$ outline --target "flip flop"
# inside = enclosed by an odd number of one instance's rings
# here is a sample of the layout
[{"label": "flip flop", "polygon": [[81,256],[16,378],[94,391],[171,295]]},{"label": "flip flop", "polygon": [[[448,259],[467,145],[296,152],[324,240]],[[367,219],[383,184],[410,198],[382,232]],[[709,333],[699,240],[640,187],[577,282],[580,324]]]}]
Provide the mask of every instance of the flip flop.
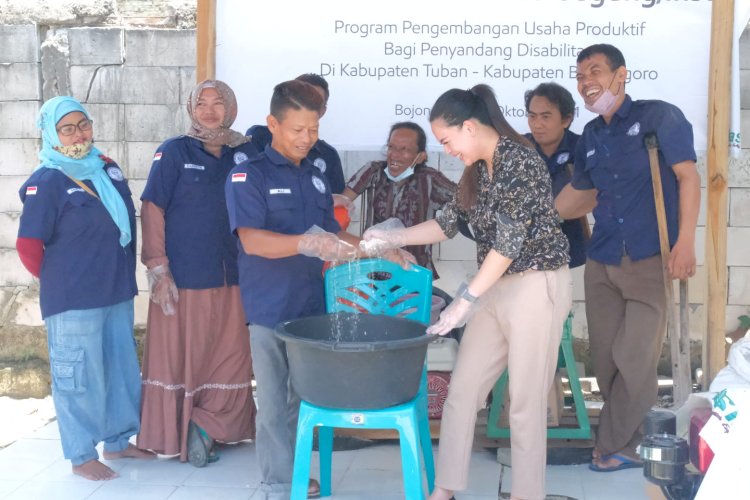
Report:
[{"label": "flip flop", "polygon": [[187,444],[188,454],[188,461],[194,466],[200,468],[205,467],[209,461],[209,449],[202,435],[206,432],[193,422],[190,420],[188,430]]},{"label": "flip flop", "polygon": [[622,462],[616,466],[610,467],[601,467],[594,462],[589,464],[589,469],[595,472],[614,472],[616,471],[634,468],[642,468],[643,463],[620,453],[614,453],[616,454],[607,455],[605,459],[614,458]]}]

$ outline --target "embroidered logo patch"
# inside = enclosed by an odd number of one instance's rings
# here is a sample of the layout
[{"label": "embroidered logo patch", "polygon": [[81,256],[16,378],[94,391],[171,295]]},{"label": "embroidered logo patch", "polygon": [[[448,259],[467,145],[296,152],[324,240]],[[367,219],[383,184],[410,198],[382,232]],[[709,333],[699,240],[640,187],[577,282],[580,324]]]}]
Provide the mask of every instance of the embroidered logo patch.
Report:
[{"label": "embroidered logo patch", "polygon": [[312,177],[312,182],[316,189],[322,194],[326,192],[326,187],[324,182],[319,178],[315,176]]},{"label": "embroidered logo patch", "polygon": [[269,193],[270,195],[281,194],[291,194],[291,189],[285,188],[278,188],[274,189],[269,189]]},{"label": "embroidered logo patch", "polygon": [[154,155],[153,160],[153,161],[157,161],[161,159],[162,157],[162,152],[158,152]]},{"label": "embroidered logo patch", "polygon": [[639,134],[640,130],[640,123],[636,121],[629,129],[626,134],[629,136],[635,136]]},{"label": "embroidered logo patch", "polygon": [[205,170],[205,166],[189,163],[185,163],[184,166],[185,169],[190,169],[201,170],[201,171]]},{"label": "embroidered logo patch", "polygon": [[325,173],[327,166],[326,161],[322,158],[317,158],[313,161],[313,165],[317,168],[323,173]]},{"label": "embroidered logo patch", "polygon": [[26,195],[36,195],[37,193],[37,186],[27,186],[26,191]]},{"label": "embroidered logo patch", "polygon": [[595,149],[592,149],[586,153],[586,157],[588,158],[594,155],[595,153]]},{"label": "embroidered logo patch", "polygon": [[243,152],[236,152],[234,155],[233,159],[235,164],[239,164],[248,159],[248,156]]},{"label": "embroidered logo patch", "polygon": [[72,194],[76,192],[85,192],[85,190],[81,188],[70,188],[67,190],[67,194]]},{"label": "embroidered logo patch", "polygon": [[123,181],[124,177],[124,176],[121,170],[117,167],[109,167],[106,171],[110,178],[116,181]]},{"label": "embroidered logo patch", "polygon": [[235,173],[233,174],[232,175],[231,182],[245,182],[246,180],[247,174],[245,173]]},{"label": "embroidered logo patch", "polygon": [[558,155],[557,160],[557,165],[561,165],[565,163],[569,160],[570,156],[571,155],[567,152],[563,152]]}]

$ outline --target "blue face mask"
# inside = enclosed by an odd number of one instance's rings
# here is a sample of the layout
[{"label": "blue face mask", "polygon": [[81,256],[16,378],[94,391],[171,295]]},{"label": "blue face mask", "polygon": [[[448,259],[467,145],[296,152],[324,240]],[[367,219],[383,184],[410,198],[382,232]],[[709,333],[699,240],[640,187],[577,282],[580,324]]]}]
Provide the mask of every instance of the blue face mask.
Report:
[{"label": "blue face mask", "polygon": [[389,180],[393,182],[399,182],[406,179],[412,175],[413,175],[415,167],[419,155],[419,153],[410,166],[406,168],[403,172],[396,176],[394,176],[390,173],[390,169],[386,166],[385,173]]}]

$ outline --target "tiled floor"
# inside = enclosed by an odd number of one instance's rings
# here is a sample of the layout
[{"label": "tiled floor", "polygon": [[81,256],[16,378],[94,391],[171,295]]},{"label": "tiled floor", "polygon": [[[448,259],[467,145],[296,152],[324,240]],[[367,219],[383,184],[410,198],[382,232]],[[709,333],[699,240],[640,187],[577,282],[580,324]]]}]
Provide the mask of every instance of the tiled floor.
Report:
[{"label": "tiled floor", "polygon": [[[221,449],[221,461],[200,470],[174,459],[161,458],[155,461],[118,460],[107,464],[120,473],[120,478],[106,482],[91,482],[71,474],[69,462],[63,460],[56,421],[0,450],[0,498],[25,500],[40,499],[70,500],[89,499],[187,500],[192,499],[259,499],[259,475],[253,443],[245,443]],[[403,499],[403,492],[398,445],[387,442],[358,450],[335,452],[333,460],[333,499],[382,500]],[[581,500],[631,500],[645,498],[645,482],[639,469],[605,474],[591,472],[585,465],[573,466],[551,466],[547,468],[547,492],[552,495],[563,495]],[[508,492],[511,484],[510,469],[498,465],[494,451],[481,450],[473,452],[469,488],[456,497],[460,500],[496,500],[499,491]]]}]

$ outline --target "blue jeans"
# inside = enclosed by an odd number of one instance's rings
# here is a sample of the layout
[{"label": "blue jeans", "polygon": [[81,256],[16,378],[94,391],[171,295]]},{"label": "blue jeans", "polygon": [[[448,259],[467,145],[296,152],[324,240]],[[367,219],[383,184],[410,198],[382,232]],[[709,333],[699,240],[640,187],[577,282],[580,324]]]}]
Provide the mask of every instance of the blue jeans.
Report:
[{"label": "blue jeans", "polygon": [[258,404],[258,412],[256,418],[256,452],[261,472],[261,490],[267,499],[288,499],[291,489],[297,423],[300,401],[289,382],[289,370],[285,344],[276,337],[273,330],[262,325],[250,324],[250,339],[253,370],[257,384],[256,392]]},{"label": "blue jeans", "polygon": [[138,433],[141,389],[140,373],[133,331],[134,316],[133,299],[112,306],[92,309],[66,311],[46,318],[53,395],[64,455],[75,466],[99,458],[95,446],[102,441],[106,452],[117,452],[126,449],[130,437]]}]

